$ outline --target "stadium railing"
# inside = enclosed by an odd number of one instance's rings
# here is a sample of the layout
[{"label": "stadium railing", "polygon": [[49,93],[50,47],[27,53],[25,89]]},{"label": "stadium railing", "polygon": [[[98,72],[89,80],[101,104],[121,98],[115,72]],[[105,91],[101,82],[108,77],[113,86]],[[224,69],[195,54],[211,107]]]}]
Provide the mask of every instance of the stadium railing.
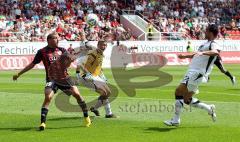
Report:
[{"label": "stadium railing", "polygon": [[[157,31],[161,31],[159,27],[159,26],[155,25],[157,24],[152,23],[153,27],[157,30],[154,30],[154,32],[151,32],[152,36],[147,36],[150,34],[146,32],[146,31],[137,37],[138,41],[140,39],[145,39],[145,41],[150,40],[158,41],[159,40],[187,40],[191,39],[191,37],[182,32],[155,32]],[[139,16],[148,23],[152,21],[150,20],[143,15],[139,12],[135,10],[122,10],[122,15],[137,15]],[[132,22],[133,21],[137,23],[139,22],[132,18]]]}]

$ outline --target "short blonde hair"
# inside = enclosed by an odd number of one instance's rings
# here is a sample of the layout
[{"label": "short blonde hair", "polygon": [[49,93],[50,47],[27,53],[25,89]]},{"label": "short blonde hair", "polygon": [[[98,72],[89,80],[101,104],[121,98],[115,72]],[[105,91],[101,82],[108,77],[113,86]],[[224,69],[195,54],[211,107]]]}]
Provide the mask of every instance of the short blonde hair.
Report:
[{"label": "short blonde hair", "polygon": [[47,40],[51,39],[55,36],[58,36],[58,33],[56,32],[52,32],[54,33],[50,33],[47,37]]}]

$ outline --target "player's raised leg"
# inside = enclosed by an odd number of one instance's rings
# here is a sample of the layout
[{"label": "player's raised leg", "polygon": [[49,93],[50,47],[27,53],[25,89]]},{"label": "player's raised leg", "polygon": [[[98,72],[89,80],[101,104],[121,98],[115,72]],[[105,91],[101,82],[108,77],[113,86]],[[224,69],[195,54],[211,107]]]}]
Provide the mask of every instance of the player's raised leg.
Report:
[{"label": "player's raised leg", "polygon": [[196,98],[192,98],[194,97],[190,98],[191,101],[189,105],[194,107],[206,110],[211,117],[213,122],[217,121],[216,120],[216,116],[217,118],[215,111],[215,105],[213,104],[208,105],[208,104],[201,102]]},{"label": "player's raised leg", "polygon": [[220,71],[230,78],[231,81],[234,86],[236,83],[236,77],[234,76],[226,69],[225,68],[223,65],[222,60],[220,56],[219,55],[214,63],[219,69]]}]

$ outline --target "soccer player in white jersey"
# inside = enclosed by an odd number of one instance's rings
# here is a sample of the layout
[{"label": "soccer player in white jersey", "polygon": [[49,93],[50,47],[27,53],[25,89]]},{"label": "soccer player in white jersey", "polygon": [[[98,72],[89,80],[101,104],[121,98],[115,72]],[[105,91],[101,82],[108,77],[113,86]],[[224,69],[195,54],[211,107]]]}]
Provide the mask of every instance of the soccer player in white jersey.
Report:
[{"label": "soccer player in white jersey", "polygon": [[210,105],[204,103],[199,101],[198,99],[193,97],[194,94],[198,89],[199,84],[201,83],[204,76],[211,73],[214,63],[214,62],[219,54],[220,50],[220,46],[214,41],[216,38],[218,34],[218,27],[214,24],[210,24],[206,29],[205,33],[205,37],[208,41],[200,46],[197,52],[185,54],[185,55],[181,54],[177,57],[181,58],[179,59],[192,58],[189,68],[182,81],[175,91],[176,102],[175,103],[175,112],[173,118],[169,120],[164,121],[164,125],[165,124],[169,126],[178,126],[180,123],[180,114],[182,110],[184,103],[193,107],[200,108],[206,110],[211,117],[213,121],[216,121],[215,105],[212,104]]}]

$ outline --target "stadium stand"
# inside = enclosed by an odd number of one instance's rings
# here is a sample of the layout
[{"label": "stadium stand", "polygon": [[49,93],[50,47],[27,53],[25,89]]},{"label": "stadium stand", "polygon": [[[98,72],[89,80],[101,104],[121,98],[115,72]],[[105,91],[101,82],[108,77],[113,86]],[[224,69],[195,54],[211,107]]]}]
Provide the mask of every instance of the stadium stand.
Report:
[{"label": "stadium stand", "polygon": [[165,0],[126,0],[127,4],[127,9],[131,10],[135,10],[139,12],[145,18],[155,23],[156,28],[157,28],[162,32],[184,32],[192,37],[192,39],[203,39],[203,33],[202,33],[208,24],[209,23],[217,23],[221,29],[226,29],[218,36],[221,38],[236,39],[240,39],[239,31],[240,27],[240,0],[210,0],[212,1],[206,0],[173,0],[169,1]]},{"label": "stadium stand", "polygon": [[[21,0],[6,0],[0,2],[0,40],[8,42],[21,41],[44,41],[46,36],[50,32],[57,31],[61,37],[61,38],[69,41],[88,40],[97,40],[105,36],[113,40],[130,40],[132,37],[129,30],[124,30],[119,22],[119,16],[120,10],[122,6],[121,2],[113,2],[97,0],[54,0],[27,0],[29,1]],[[100,20],[97,25],[99,26],[91,27],[86,23],[86,17],[88,13],[94,13],[98,15]]]},{"label": "stadium stand", "polygon": [[[28,41],[44,41],[48,32],[57,31],[61,37],[62,40],[74,41],[87,40],[97,40],[104,37],[108,38],[110,40],[134,40],[137,38],[132,35],[131,29],[124,29],[120,22],[119,18],[123,9],[128,10],[133,10],[137,12],[145,19],[149,22],[154,23],[155,28],[164,33],[171,32],[182,32],[194,39],[203,39],[203,32],[208,23],[217,23],[221,30],[218,38],[231,39],[240,39],[240,0],[227,0],[213,0],[209,1],[205,0],[173,0],[169,1],[165,0],[120,0],[116,1],[112,0],[2,0],[0,3],[0,41],[5,42]],[[89,13],[94,13],[98,15],[99,19],[98,26],[92,27],[86,23],[86,17]]]}]

